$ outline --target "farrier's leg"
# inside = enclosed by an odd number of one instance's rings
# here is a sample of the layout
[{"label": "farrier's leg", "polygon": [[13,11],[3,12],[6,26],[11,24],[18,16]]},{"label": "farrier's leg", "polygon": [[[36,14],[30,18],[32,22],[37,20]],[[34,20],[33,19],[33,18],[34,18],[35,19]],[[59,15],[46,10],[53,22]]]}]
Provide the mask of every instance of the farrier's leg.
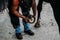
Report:
[{"label": "farrier's leg", "polygon": [[58,4],[59,4],[59,3],[55,1],[55,5],[52,0],[52,3],[50,2],[54,12],[54,16],[57,22],[59,30],[59,34],[60,32],[60,8]]},{"label": "farrier's leg", "polygon": [[[19,20],[19,17],[15,16],[9,9],[9,14],[11,21],[11,23],[15,29],[16,33],[17,33],[21,32]],[[18,9],[17,10],[18,12]]]},{"label": "farrier's leg", "polygon": [[11,23],[15,29],[15,34],[17,38],[18,39],[22,39],[23,38],[21,32],[21,30],[19,21],[19,17],[15,16],[13,13],[9,12],[10,20],[11,18]]},{"label": "farrier's leg", "polygon": [[[28,23],[23,19],[24,31],[26,34],[30,35],[34,35],[34,31],[33,33],[30,28],[30,23]],[[30,10],[23,8],[21,8],[22,10],[23,15],[27,17],[28,17],[29,13]]]},{"label": "farrier's leg", "polygon": [[[28,23],[23,19],[24,30],[30,30],[30,23]],[[22,10],[23,15],[27,17],[29,14],[29,10],[25,9],[26,8],[21,8]]]}]

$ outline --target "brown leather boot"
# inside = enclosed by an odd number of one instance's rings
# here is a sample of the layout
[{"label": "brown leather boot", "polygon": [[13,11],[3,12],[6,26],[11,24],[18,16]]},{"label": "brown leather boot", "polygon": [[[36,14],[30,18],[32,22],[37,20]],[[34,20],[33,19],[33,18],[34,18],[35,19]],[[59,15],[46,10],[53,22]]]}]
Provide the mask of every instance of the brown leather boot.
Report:
[{"label": "brown leather boot", "polygon": [[23,32],[25,33],[32,36],[33,34],[34,36],[34,32],[33,32],[30,30],[26,31]]},{"label": "brown leather boot", "polygon": [[23,39],[22,34],[20,33],[16,33],[17,40],[18,39]]}]

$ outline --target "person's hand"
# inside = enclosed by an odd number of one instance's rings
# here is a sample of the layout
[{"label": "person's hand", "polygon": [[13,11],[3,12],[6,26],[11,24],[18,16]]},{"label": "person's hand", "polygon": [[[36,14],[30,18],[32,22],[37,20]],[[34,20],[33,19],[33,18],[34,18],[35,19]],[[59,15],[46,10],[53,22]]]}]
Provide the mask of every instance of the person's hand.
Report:
[{"label": "person's hand", "polygon": [[30,19],[27,17],[25,19],[26,22],[29,22]]},{"label": "person's hand", "polygon": [[21,15],[22,18],[27,22],[29,22],[29,18],[25,16]]}]

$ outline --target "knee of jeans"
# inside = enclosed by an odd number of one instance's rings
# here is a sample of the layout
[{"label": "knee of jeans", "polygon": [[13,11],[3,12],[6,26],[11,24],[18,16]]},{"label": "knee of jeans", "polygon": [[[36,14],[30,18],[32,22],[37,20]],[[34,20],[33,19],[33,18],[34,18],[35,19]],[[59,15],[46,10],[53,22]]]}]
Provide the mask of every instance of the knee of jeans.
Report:
[{"label": "knee of jeans", "polygon": [[16,29],[18,25],[21,25],[19,24],[14,24],[12,23],[13,28]]},{"label": "knee of jeans", "polygon": [[30,26],[30,23],[25,22],[25,20],[23,20],[23,25],[26,26]]}]

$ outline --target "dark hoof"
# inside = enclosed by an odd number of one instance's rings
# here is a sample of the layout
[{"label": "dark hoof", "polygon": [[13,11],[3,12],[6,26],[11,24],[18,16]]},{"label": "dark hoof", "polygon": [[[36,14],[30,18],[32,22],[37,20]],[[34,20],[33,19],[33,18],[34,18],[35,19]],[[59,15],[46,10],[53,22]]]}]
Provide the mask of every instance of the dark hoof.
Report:
[{"label": "dark hoof", "polygon": [[35,28],[39,28],[40,27],[40,23],[38,21],[34,26]]}]

